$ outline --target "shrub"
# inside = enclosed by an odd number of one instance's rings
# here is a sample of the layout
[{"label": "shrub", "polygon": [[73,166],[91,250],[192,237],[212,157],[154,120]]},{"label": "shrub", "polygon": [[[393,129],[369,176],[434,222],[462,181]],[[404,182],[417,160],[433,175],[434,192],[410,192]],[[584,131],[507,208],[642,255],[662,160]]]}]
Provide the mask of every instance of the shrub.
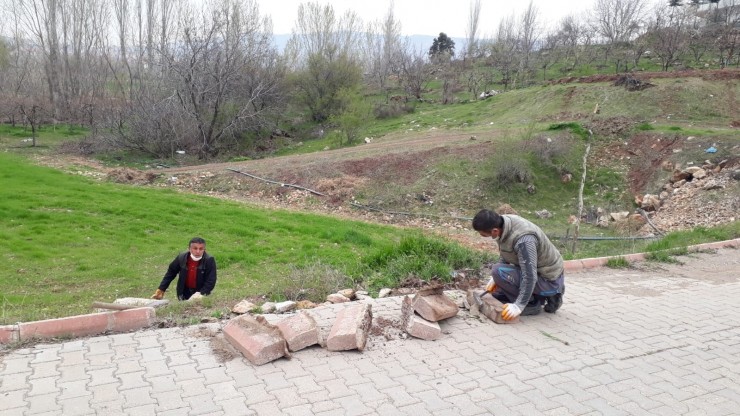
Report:
[{"label": "shrub", "polygon": [[520,159],[510,158],[508,159],[502,159],[495,164],[494,171],[494,182],[496,186],[508,190],[518,183],[526,183],[530,182],[533,176],[532,172],[526,161]]},{"label": "shrub", "polygon": [[526,146],[539,161],[547,165],[552,165],[557,160],[569,154],[573,143],[567,138],[560,137],[553,139],[549,137],[540,136],[527,142]]},{"label": "shrub", "polygon": [[374,111],[375,117],[379,119],[386,119],[398,117],[407,114],[412,114],[415,110],[415,105],[411,102],[404,102],[392,101],[386,104],[384,103],[376,104]]}]

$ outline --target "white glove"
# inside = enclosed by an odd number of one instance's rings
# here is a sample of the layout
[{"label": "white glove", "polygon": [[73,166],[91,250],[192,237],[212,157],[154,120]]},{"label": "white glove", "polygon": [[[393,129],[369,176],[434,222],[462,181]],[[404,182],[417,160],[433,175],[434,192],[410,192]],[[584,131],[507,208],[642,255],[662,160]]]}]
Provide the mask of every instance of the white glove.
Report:
[{"label": "white glove", "polygon": [[486,285],[485,290],[485,292],[489,293],[493,293],[496,289],[496,285],[494,280],[492,276]]},{"label": "white glove", "polygon": [[187,300],[192,301],[198,301],[202,299],[203,297],[203,296],[200,292],[196,292]]},{"label": "white glove", "polygon": [[511,320],[517,317],[521,314],[521,310],[516,304],[512,303],[508,303],[504,305],[504,308],[501,315],[504,320]]}]

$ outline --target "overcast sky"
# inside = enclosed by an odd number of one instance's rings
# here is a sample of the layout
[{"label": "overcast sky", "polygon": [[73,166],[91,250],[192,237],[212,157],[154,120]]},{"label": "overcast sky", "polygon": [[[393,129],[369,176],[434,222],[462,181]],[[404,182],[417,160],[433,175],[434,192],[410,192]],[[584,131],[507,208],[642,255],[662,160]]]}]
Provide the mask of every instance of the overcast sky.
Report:
[{"label": "overcast sky", "polygon": [[[396,19],[401,21],[403,35],[438,35],[441,31],[452,37],[465,37],[471,1],[467,0],[395,0],[394,12]],[[529,3],[525,0],[481,0],[481,11],[478,35],[480,37],[493,34],[501,18],[515,13],[519,16]],[[272,16],[275,34],[289,34],[294,26],[297,6],[306,0],[258,0],[261,14]],[[571,14],[579,14],[591,8],[596,0],[532,0],[542,21],[555,23],[565,16]],[[354,11],[366,22],[383,19],[388,9],[391,0],[317,0],[320,4],[331,3],[338,15],[349,9]],[[649,4],[653,4],[659,0],[643,0]]]}]

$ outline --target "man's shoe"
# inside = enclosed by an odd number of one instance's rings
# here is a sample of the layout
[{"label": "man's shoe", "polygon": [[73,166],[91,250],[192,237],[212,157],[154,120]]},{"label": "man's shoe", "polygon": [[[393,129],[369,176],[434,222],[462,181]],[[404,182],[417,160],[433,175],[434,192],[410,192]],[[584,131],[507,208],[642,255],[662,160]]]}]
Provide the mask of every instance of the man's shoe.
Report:
[{"label": "man's shoe", "polygon": [[542,308],[542,305],[539,299],[535,298],[535,299],[529,302],[525,307],[521,314],[521,316],[528,316],[537,315],[541,312]]},{"label": "man's shoe", "polygon": [[554,295],[546,297],[546,302],[544,308],[545,312],[554,313],[561,307],[563,302],[562,298],[562,294],[559,293]]}]

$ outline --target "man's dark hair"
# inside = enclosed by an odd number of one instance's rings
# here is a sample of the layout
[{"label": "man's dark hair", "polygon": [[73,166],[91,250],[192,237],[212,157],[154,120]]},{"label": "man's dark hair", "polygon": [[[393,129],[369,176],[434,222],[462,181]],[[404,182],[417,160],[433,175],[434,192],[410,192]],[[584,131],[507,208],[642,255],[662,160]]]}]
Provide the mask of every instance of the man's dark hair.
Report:
[{"label": "man's dark hair", "polygon": [[199,244],[206,244],[206,242],[203,238],[199,237],[195,237],[191,239],[188,245],[189,246],[194,243]]},{"label": "man's dark hair", "polygon": [[495,212],[487,209],[483,209],[478,212],[473,219],[472,224],[474,230],[479,231],[489,231],[495,228],[503,228],[504,224],[503,218]]}]

